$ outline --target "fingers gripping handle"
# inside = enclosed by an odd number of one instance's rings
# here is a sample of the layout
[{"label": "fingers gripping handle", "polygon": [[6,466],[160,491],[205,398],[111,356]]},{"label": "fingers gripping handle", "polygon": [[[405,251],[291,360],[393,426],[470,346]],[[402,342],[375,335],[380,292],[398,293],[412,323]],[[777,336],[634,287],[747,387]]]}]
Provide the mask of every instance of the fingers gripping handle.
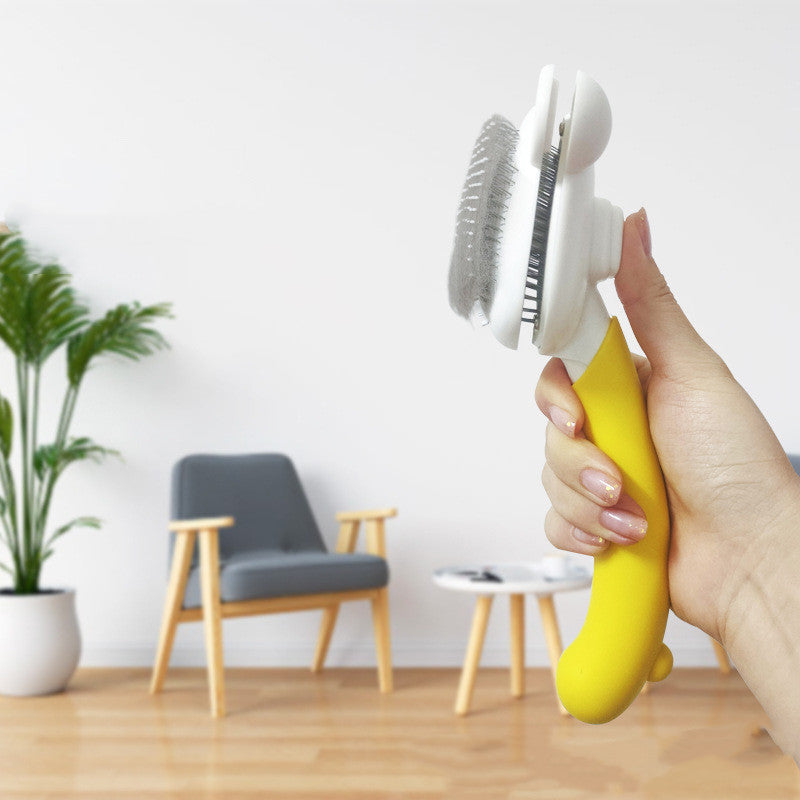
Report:
[{"label": "fingers gripping handle", "polygon": [[669,515],[663,479],[650,434],[644,401],[636,371],[617,318],[613,318],[599,350],[574,388],[583,405],[586,419],[584,429],[587,437],[612,458],[622,472],[624,490],[642,507],[648,522],[647,534],[640,542],[627,546],[611,545],[596,557],[590,603],[584,625],[573,643],[564,652],[557,666],[557,690],[566,709],[575,717],[587,723],[604,723],[616,717],[632,703],[647,680],[665,679],[672,667],[672,655],[662,642],[669,608],[667,561],[669,538]]}]

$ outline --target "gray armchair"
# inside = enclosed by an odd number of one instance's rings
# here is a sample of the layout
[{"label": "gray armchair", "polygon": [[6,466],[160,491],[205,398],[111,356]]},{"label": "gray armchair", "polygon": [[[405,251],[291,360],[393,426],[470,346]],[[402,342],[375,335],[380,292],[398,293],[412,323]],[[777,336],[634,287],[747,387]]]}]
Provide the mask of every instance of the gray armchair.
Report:
[{"label": "gray armchair", "polygon": [[[204,621],[212,717],[225,716],[221,622],[223,618],[319,608],[324,610],[312,671],[322,669],[341,601],[370,599],[376,640],[380,691],[389,692],[392,687],[388,600],[388,568],[385,556],[385,520],[396,515],[396,508],[336,514],[341,527],[336,552],[328,553],[291,460],[280,453],[246,455],[190,455],[175,464],[172,479],[172,514],[171,571],[150,691],[157,694],[163,686],[178,622]],[[365,522],[367,553],[354,552],[361,522]]]}]

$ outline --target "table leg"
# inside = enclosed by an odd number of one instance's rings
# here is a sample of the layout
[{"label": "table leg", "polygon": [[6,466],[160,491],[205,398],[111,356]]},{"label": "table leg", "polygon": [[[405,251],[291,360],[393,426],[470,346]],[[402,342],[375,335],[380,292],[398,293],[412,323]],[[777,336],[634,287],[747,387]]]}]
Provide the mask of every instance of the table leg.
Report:
[{"label": "table leg", "polygon": [[479,595],[477,599],[467,651],[458,689],[455,707],[455,712],[459,715],[464,715],[469,711],[477,669],[480,659],[493,598],[493,595]]},{"label": "table leg", "polygon": [[511,656],[511,694],[515,697],[522,697],[525,693],[525,666],[524,662],[525,656],[525,598],[523,594],[510,594]]},{"label": "table leg", "polygon": [[[557,664],[562,652],[562,644],[552,596],[553,595],[538,595],[537,598],[551,665],[554,687],[556,687],[556,680]],[[560,712],[564,715],[568,714],[556,693],[556,697]]]}]

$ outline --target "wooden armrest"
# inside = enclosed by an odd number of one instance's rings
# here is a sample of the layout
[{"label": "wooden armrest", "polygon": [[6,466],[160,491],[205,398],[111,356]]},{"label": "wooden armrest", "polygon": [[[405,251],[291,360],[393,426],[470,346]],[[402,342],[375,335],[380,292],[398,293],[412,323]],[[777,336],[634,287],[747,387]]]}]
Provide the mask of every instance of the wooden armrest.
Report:
[{"label": "wooden armrest", "polygon": [[196,531],[208,529],[215,529],[231,527],[236,523],[233,517],[227,517],[203,518],[188,520],[177,520],[169,522],[169,530],[174,532],[187,531]]},{"label": "wooden armrest", "polygon": [[340,512],[336,514],[336,520],[340,522],[346,522],[363,521],[377,519],[383,519],[396,516],[398,512],[396,508],[385,508],[381,509],[346,512]]}]

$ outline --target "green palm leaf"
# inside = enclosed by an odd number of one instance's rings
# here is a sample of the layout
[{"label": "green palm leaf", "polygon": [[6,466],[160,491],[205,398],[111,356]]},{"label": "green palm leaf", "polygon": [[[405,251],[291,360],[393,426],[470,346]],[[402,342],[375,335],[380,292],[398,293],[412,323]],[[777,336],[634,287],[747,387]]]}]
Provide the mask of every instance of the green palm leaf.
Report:
[{"label": "green palm leaf", "polygon": [[28,330],[28,360],[32,363],[41,363],[53,352],[87,324],[88,309],[77,302],[74,291],[70,285],[71,276],[57,265],[46,265],[31,275],[27,320]]},{"label": "green palm leaf", "polygon": [[149,325],[158,318],[171,317],[171,305],[166,303],[143,307],[138,303],[117,305],[102,318],[91,323],[83,330],[71,337],[67,349],[67,361],[68,379],[73,386],[78,385],[94,359],[103,354],[116,354],[131,360],[138,360],[168,346],[163,336]]},{"label": "green palm leaf", "polygon": [[16,357],[23,357],[25,350],[25,313],[29,284],[29,277],[32,267],[28,260],[23,240],[11,233],[0,236],[0,338]]},{"label": "green palm leaf", "polygon": [[103,521],[97,517],[85,516],[76,518],[56,529],[49,537],[41,552],[40,563],[44,562],[53,554],[52,545],[56,540],[74,528],[80,527],[100,529]]},{"label": "green palm leaf", "polygon": [[13,415],[12,408],[9,401],[4,397],[0,395],[0,451],[6,459],[9,457],[12,445],[13,425]]},{"label": "green palm leaf", "polygon": [[87,324],[88,310],[78,302],[70,284],[71,276],[56,264],[41,265],[30,258],[25,241],[15,234],[0,235],[0,338],[16,356],[31,364],[41,364],[56,349]]},{"label": "green palm leaf", "polygon": [[71,464],[79,461],[90,460],[98,463],[107,456],[111,455],[120,456],[118,451],[100,446],[87,437],[77,437],[72,439],[61,448],[54,444],[48,444],[39,446],[33,456],[33,464],[35,472],[39,480],[43,480],[46,473],[50,472],[58,476]]},{"label": "green palm leaf", "polygon": [[90,516],[83,516],[74,519],[56,529],[50,537],[51,542],[58,537],[75,527],[88,527],[96,529],[100,528],[102,524],[102,520],[96,517]]}]

